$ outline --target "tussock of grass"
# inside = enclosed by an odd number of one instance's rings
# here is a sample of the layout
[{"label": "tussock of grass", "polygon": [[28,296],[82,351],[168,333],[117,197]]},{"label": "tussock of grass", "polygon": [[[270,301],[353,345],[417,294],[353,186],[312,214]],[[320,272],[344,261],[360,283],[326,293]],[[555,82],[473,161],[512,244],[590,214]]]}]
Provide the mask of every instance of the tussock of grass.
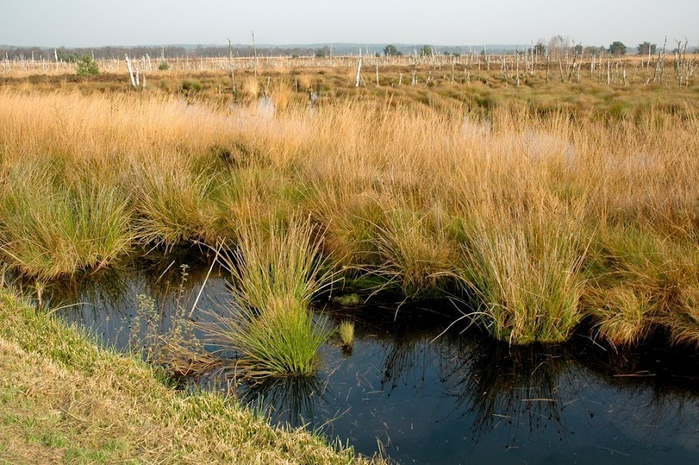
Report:
[{"label": "tussock of grass", "polygon": [[135,227],[140,230],[143,240],[148,243],[169,247],[207,238],[214,229],[212,225],[214,221],[214,206],[211,200],[212,193],[215,189],[215,176],[208,173],[195,173],[187,163],[172,163],[164,166],[153,163],[140,167],[139,177],[142,181],[136,192],[136,204],[138,208],[138,220]]},{"label": "tussock of grass", "polygon": [[594,308],[590,311],[599,336],[604,340],[615,346],[622,346],[637,343],[647,336],[651,329],[650,325],[652,320],[650,316],[653,310],[649,297],[645,295],[639,295],[637,291],[632,288],[619,286],[620,287],[603,292],[603,303],[600,307]]},{"label": "tussock of grass", "polygon": [[458,247],[454,241],[448,236],[446,227],[438,219],[415,211],[399,209],[386,211],[381,225],[377,225],[375,234],[376,248],[382,261],[377,273],[388,277],[389,282],[396,282],[405,295],[414,296],[431,292],[443,291],[446,284],[446,278],[455,267]]},{"label": "tussock of grass", "polygon": [[699,327],[694,317],[694,297],[697,292],[699,280],[699,250],[691,237],[674,237],[659,233],[648,225],[641,227],[628,227],[616,226],[605,228],[597,234],[598,244],[589,265],[596,269],[591,274],[590,288],[585,298],[591,316],[603,339],[617,345],[625,345],[640,342],[656,327],[664,327],[670,330],[671,337],[675,342],[696,344],[699,339]]},{"label": "tussock of grass", "polygon": [[668,328],[670,332],[671,338],[675,343],[689,345],[699,348],[699,289],[696,287],[688,287],[683,289],[678,299],[680,304],[672,311],[667,312],[658,319],[658,323]]},{"label": "tussock of grass", "polygon": [[309,308],[299,306],[299,302],[294,300],[290,295],[285,298],[270,298],[263,311],[258,312],[245,308],[228,323],[224,337],[229,347],[237,350],[241,355],[238,367],[242,369],[244,376],[252,378],[262,378],[270,376],[312,376],[318,367],[317,350],[330,338],[331,330],[325,326],[324,321],[316,322]]},{"label": "tussock of grass", "polygon": [[345,464],[358,462],[348,450],[338,451],[326,445],[322,439],[301,430],[286,431],[270,427],[263,419],[243,409],[230,399],[211,393],[187,395],[175,393],[157,381],[152,368],[136,360],[99,349],[76,331],[29,307],[0,289],[0,460],[15,463],[48,463],[81,461],[94,463],[221,463],[260,464],[276,463]]},{"label": "tussock of grass", "polygon": [[231,272],[233,280],[231,291],[238,311],[232,309],[220,319],[223,329],[215,332],[217,341],[222,347],[236,350],[240,355],[240,366],[244,368],[247,375],[255,377],[286,375],[308,376],[316,372],[317,350],[330,337],[331,331],[323,321],[315,321],[310,306],[311,298],[331,283],[332,274],[324,268],[324,264],[320,257],[320,244],[315,238],[316,231],[309,221],[293,217],[288,225],[272,221],[266,227],[244,225],[239,233],[239,242],[233,256],[224,259],[224,263]]},{"label": "tussock of grass", "polygon": [[354,194],[329,188],[319,188],[310,206],[312,213],[319,223],[324,225],[325,231],[323,244],[325,253],[333,253],[333,261],[339,268],[354,269],[377,267],[381,261],[374,239],[376,227],[383,214],[381,207],[371,196],[362,193]]},{"label": "tussock of grass", "polygon": [[20,272],[42,279],[49,279],[72,274],[78,270],[104,266],[129,251],[135,240],[135,233],[130,227],[132,216],[129,198],[116,187],[100,185],[96,182],[83,182],[70,186],[64,184],[48,167],[30,165],[26,167],[17,166],[12,169],[0,190],[0,253],[10,258]]},{"label": "tussock of grass", "polygon": [[534,205],[530,210],[515,208],[511,216],[502,215],[498,217],[472,217],[467,227],[464,249],[465,262],[461,277],[477,298],[477,308],[474,319],[497,339],[514,344],[526,344],[534,342],[564,342],[582,317],[580,302],[583,290],[584,279],[580,271],[585,255],[585,246],[580,221],[575,212],[552,200],[549,204]]}]

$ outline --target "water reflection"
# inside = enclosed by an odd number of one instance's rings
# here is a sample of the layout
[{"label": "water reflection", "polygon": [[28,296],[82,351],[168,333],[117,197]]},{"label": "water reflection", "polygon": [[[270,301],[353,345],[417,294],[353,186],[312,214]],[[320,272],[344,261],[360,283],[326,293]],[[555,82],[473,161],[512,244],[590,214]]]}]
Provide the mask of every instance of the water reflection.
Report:
[{"label": "water reflection", "polygon": [[476,441],[489,430],[504,424],[508,430],[508,443],[515,443],[522,429],[529,437],[534,430],[552,426],[560,438],[562,429],[560,410],[563,406],[560,397],[559,387],[565,378],[571,374],[568,358],[560,348],[549,348],[533,346],[513,347],[487,341],[463,342],[459,340],[450,344],[445,344],[440,365],[444,395],[454,399],[454,415],[473,416],[472,439]]},{"label": "water reflection", "polygon": [[[335,309],[318,303],[332,325],[350,319],[355,325],[355,339],[351,353],[331,343],[321,349],[322,369],[315,378],[287,377],[251,385],[232,383],[230,371],[202,381],[201,387],[230,389],[243,401],[265,412],[274,422],[322,429],[330,436],[349,442],[360,453],[370,455],[380,449],[399,462],[434,463],[695,463],[699,452],[699,356],[695,350],[668,349],[664,341],[621,352],[597,346],[584,338],[559,346],[513,348],[493,341],[477,333],[456,327],[434,341],[456,317],[449,303],[429,302],[416,306],[386,304],[348,310]],[[180,308],[190,309],[206,277],[210,276],[192,319],[206,318],[206,312],[229,305],[225,279],[206,262],[152,258],[138,265],[131,274],[96,274],[95,279],[64,286],[61,302],[89,302],[63,310],[63,317],[87,325],[113,345],[124,348],[128,341],[118,336],[120,328],[133,326],[139,294],[153,297],[160,331]]]},{"label": "water reflection", "polygon": [[[219,267],[212,264],[210,256],[205,253],[192,254],[190,249],[172,251],[167,255],[153,253],[134,261],[125,261],[114,267],[89,274],[77,275],[73,278],[48,285],[44,291],[47,307],[55,308],[55,314],[71,323],[80,325],[101,338],[109,346],[122,350],[143,350],[158,336],[174,330],[181,331],[184,323],[190,324],[206,318],[230,304],[226,281]],[[192,324],[191,332],[200,334]]]},{"label": "water reflection", "polygon": [[308,426],[317,418],[315,411],[315,406],[327,404],[326,395],[330,392],[318,376],[299,377],[298,375],[278,378],[270,378],[252,385],[239,386],[238,392],[242,401],[261,411],[275,422],[297,427]]}]

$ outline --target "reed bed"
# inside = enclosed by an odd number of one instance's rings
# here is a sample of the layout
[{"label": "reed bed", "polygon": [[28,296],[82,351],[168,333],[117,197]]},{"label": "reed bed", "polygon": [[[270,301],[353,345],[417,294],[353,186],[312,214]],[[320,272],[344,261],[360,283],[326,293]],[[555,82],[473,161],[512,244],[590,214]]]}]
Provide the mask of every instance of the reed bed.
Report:
[{"label": "reed bed", "polygon": [[[332,256],[331,268],[347,275],[376,275],[407,298],[453,294],[472,300],[471,317],[497,338],[517,344],[566,340],[581,320],[590,319],[599,338],[619,345],[636,343],[657,327],[667,328],[677,342],[699,342],[695,305],[697,290],[696,249],[699,178],[699,116],[692,104],[647,104],[642,112],[618,113],[547,111],[498,98],[484,112],[425,91],[429,99],[405,104],[404,97],[350,99],[319,105],[312,110],[288,97],[273,113],[260,112],[256,101],[228,108],[149,92],[107,95],[8,89],[0,92],[0,176],[4,182],[0,202],[8,213],[0,219],[3,261],[29,275],[51,276],[70,272],[70,267],[99,267],[131,247],[166,246],[200,240],[214,247],[221,241],[232,241],[249,261],[253,244],[246,233],[308,217],[321,240],[312,244],[313,255]],[[51,272],[47,265],[27,265],[11,247],[23,240],[42,244],[41,231],[29,228],[31,218],[41,217],[52,223],[70,217],[55,206],[33,207],[34,215],[9,214],[22,196],[34,202],[60,197],[61,192],[95,192],[88,200],[120,213],[119,230],[128,239],[112,252],[86,253],[95,257]],[[62,174],[46,183],[40,173],[48,165]],[[90,240],[109,235],[103,231],[85,231]],[[308,294],[295,304],[284,302],[283,306],[307,307]],[[280,95],[292,92],[286,85],[272,84]],[[250,299],[245,306],[257,309],[263,304]],[[79,217],[97,213],[73,208]],[[48,244],[49,249],[62,256],[61,248]],[[304,287],[309,278],[296,277]]]}]

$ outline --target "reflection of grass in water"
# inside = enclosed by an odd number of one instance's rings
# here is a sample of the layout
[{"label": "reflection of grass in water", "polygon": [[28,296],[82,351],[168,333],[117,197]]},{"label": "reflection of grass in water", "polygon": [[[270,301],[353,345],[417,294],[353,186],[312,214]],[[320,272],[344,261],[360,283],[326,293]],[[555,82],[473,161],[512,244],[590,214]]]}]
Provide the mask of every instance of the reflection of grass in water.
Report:
[{"label": "reflection of grass in water", "polygon": [[508,423],[510,442],[516,441],[520,426],[527,425],[529,435],[535,430],[552,422],[561,430],[560,417],[561,404],[557,390],[562,377],[569,372],[566,356],[544,351],[538,346],[512,347],[486,342],[481,343],[449,344],[442,355],[443,361],[440,367],[447,394],[457,398],[457,411],[473,413],[475,417],[472,430],[475,438],[502,422]]},{"label": "reflection of grass in water", "polygon": [[93,307],[92,302],[105,302],[114,308],[124,308],[126,300],[126,293],[128,285],[127,272],[121,260],[120,261],[102,269],[76,272],[73,276],[47,281],[41,279],[31,278],[14,273],[10,274],[13,284],[22,293],[33,298],[40,307],[52,308],[61,315],[68,317],[75,314],[78,308],[87,305],[97,313],[97,308]]},{"label": "reflection of grass in water", "polygon": [[156,301],[153,297],[143,294],[137,295],[136,315],[131,322],[129,330],[129,344],[132,350],[141,351],[148,361],[163,368],[168,375],[177,381],[191,377],[198,377],[211,370],[218,364],[218,360],[204,349],[200,339],[195,333],[196,327],[192,319],[197,300],[192,301],[191,294],[186,290],[189,274],[189,266],[182,264],[180,268],[180,279],[178,287],[172,291],[175,299],[169,318],[169,322],[165,323],[166,313],[164,308],[157,308]]},{"label": "reflection of grass in water", "polygon": [[274,422],[286,423],[292,427],[299,427],[308,425],[314,419],[314,406],[322,402],[324,389],[319,379],[315,376],[270,377],[258,382],[240,388],[239,392],[242,401],[260,411]]},{"label": "reflection of grass in water", "polygon": [[[560,433],[562,429],[560,413],[563,406],[557,390],[570,371],[565,348],[545,348],[540,345],[513,347],[487,339],[471,330],[465,335],[454,328],[435,340],[434,336],[441,333],[451,320],[447,314],[441,318],[436,315],[423,319],[416,314],[414,308],[400,312],[398,319],[364,321],[358,316],[357,329],[360,339],[364,333],[391,335],[380,339],[384,354],[381,364],[383,374],[381,385],[384,390],[391,391],[404,384],[420,390],[428,387],[425,382],[433,377],[432,370],[436,370],[443,396],[455,399],[450,408],[448,417],[473,416],[472,432],[475,438],[486,433],[500,422],[508,425],[508,440],[513,443],[523,434],[531,434],[533,430],[555,424]],[[440,387],[429,387],[439,391]]]}]

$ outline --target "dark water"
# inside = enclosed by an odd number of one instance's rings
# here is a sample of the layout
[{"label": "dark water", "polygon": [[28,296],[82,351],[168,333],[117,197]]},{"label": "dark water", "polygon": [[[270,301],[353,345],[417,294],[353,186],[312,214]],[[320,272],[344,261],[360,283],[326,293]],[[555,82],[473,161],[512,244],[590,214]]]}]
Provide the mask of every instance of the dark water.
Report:
[{"label": "dark water", "polygon": [[[649,345],[619,353],[598,346],[582,336],[563,346],[510,348],[471,332],[461,334],[455,329],[434,340],[454,319],[450,304],[434,303],[410,307],[385,304],[338,313],[329,305],[323,313],[329,324],[336,324],[341,317],[355,321],[355,346],[348,352],[331,343],[323,348],[321,370],[314,379],[284,378],[253,387],[241,386],[236,393],[256,408],[262,409],[273,421],[319,429],[368,456],[379,452],[399,463],[450,464],[699,464],[699,359],[696,351],[681,349],[668,350],[665,345]],[[82,303],[59,311],[64,318],[87,326],[110,345],[125,348],[135,333],[143,332],[145,322],[135,320],[139,294],[152,298],[162,327],[166,327],[175,307],[190,309],[209,269],[205,267],[180,268],[176,261],[139,264],[140,272],[105,274],[62,289],[63,299]],[[214,269],[197,304],[198,309],[216,311],[229,303],[225,282]],[[225,385],[223,373],[220,378],[203,378],[199,382],[216,390]],[[194,311],[193,319],[204,318],[200,311]]]}]

